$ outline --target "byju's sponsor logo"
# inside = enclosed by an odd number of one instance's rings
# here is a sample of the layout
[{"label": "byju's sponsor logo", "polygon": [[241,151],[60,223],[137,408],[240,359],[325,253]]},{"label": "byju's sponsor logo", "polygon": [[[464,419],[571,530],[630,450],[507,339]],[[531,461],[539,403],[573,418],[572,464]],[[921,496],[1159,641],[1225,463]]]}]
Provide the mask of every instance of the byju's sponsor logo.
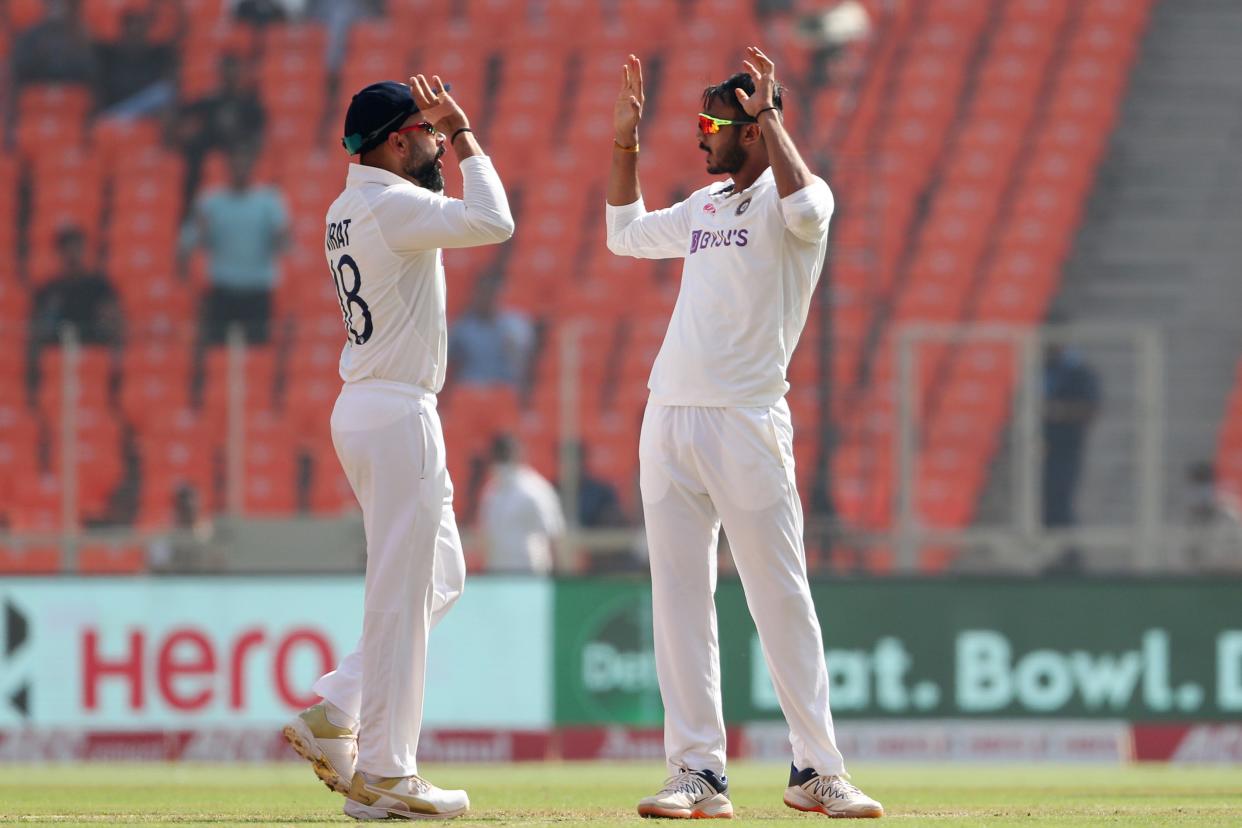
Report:
[{"label": "byju's sponsor logo", "polygon": [[2,618],[3,628],[0,634],[3,648],[0,652],[0,703],[24,718],[29,718],[31,711],[31,680],[26,665],[20,664],[29,648],[25,646],[29,637],[29,625],[26,616],[9,601],[4,600]]},{"label": "byju's sponsor logo", "polygon": [[731,246],[744,247],[748,244],[748,228],[715,231],[697,230],[692,231],[690,254],[709,248],[727,247]]}]

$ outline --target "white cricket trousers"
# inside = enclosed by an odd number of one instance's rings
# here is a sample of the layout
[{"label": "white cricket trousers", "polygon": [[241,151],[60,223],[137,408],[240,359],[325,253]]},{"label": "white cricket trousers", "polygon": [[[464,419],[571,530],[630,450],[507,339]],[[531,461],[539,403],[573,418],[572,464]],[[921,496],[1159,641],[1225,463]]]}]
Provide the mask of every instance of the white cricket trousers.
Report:
[{"label": "white cricket trousers", "polygon": [[821,635],[808,584],[803,537],[803,515],[794,477],[793,427],[784,399],[770,408],[683,407],[647,404],[640,436],[640,483],[651,567],[656,668],[665,710],[665,748],[670,775],[682,767],[725,773],[726,737],[722,709],[718,633],[714,596],[717,580],[717,537],[722,521],[782,710],[789,726],[794,765],[828,775],[844,773],[844,762],[836,743],[829,703],[829,683]]},{"label": "white cricket trousers", "polygon": [[362,509],[367,549],[363,632],[358,647],[313,686],[319,695],[360,721],[357,768],[384,778],[417,774],[416,753],[422,721],[428,638],[431,627],[440,620],[464,589],[465,563],[452,505],[452,485],[446,469],[444,440],[434,394],[413,386],[378,380],[365,380],[344,385],[331,416],[332,439],[339,459]]}]

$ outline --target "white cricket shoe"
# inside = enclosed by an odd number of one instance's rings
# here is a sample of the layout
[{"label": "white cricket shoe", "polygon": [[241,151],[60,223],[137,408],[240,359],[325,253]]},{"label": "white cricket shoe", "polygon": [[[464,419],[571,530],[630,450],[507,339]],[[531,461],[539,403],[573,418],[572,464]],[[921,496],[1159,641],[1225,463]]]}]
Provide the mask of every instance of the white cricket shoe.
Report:
[{"label": "white cricket shoe", "polygon": [[343,794],[348,792],[355,767],[357,752],[357,734],[355,730],[335,725],[328,719],[324,704],[320,703],[306,709],[282,731],[284,737],[298,754],[311,763],[314,772],[330,789]]},{"label": "white cricket shoe", "polygon": [[727,794],[727,779],[715,775],[712,771],[683,769],[666,780],[662,789],[656,794],[640,801],[637,808],[638,814],[645,817],[682,818],[733,818],[733,809]]},{"label": "white cricket shoe", "polygon": [[361,772],[355,772],[348,794],[343,813],[359,820],[398,818],[415,819],[445,819],[460,816],[469,810],[469,800],[465,790],[443,790],[418,776],[367,779]]},{"label": "white cricket shoe", "polygon": [[883,807],[841,776],[821,776],[810,768],[800,771],[792,765],[789,784],[784,794],[784,804],[799,811],[820,813],[830,817],[843,818],[878,818],[884,815]]}]

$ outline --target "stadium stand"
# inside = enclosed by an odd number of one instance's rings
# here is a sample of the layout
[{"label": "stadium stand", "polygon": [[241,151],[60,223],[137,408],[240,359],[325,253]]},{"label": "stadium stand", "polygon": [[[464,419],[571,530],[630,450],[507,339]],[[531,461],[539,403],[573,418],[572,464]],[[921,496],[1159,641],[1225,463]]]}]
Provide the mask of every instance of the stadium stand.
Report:
[{"label": "stadium stand", "polygon": [[[839,204],[824,281],[790,372],[801,489],[806,499],[823,479],[830,421],[836,432],[831,491],[841,520],[858,529],[886,529],[893,519],[895,329],[902,323],[988,321],[1035,325],[1053,296],[1121,98],[1150,0],[953,0],[899,4],[867,0],[874,30],[836,56],[826,85],[815,80],[816,54],[796,33],[796,22],[822,4],[798,0],[785,12],[759,14],[752,0],[633,1],[605,13],[579,0],[390,3],[389,16],[353,26],[339,79],[324,62],[327,31],[309,21],[252,29],[228,20],[220,0],[184,3],[188,21],[179,74],[179,100],[193,100],[214,88],[220,55],[242,55],[253,72],[268,119],[259,177],[280,184],[290,208],[294,239],[276,293],[274,342],[245,349],[245,515],[338,514],[353,504],[327,435],[341,335],[339,313],[320,258],[323,212],[339,190],[346,160],[338,145],[338,119],[354,89],[410,66],[437,71],[467,105],[513,196],[519,230],[510,246],[448,252],[450,317],[460,312],[478,277],[500,271],[504,303],[536,317],[543,332],[531,389],[451,386],[441,407],[460,515],[473,515],[483,451],[496,430],[517,431],[535,468],[556,478],[562,333],[573,322],[579,333],[580,423],[595,469],[632,505],[643,386],[677,292],[675,266],[614,258],[603,246],[602,208],[613,100],[622,55],[637,48],[648,69],[649,101],[644,123],[643,185],[649,204],[662,205],[704,184],[692,123],[704,87],[735,67],[726,58],[763,33],[790,88],[790,120],[809,160],[831,180]],[[230,365],[223,349],[196,355],[193,328],[205,276],[199,259],[182,280],[175,264],[186,165],[157,120],[93,119],[88,88],[30,85],[15,99],[14,160],[0,161],[0,243],[27,252],[16,268],[0,264],[0,300],[25,319],[28,292],[51,272],[55,230],[69,220],[83,227],[122,298],[128,339],[114,370],[109,353],[84,352],[79,423],[80,521],[125,521],[147,530],[170,526],[176,487],[193,484],[208,515],[225,507],[223,475]],[[969,524],[1006,416],[1014,378],[1011,355],[994,345],[959,344],[924,350],[919,404],[924,413],[919,512],[931,526]],[[4,428],[0,446],[0,519],[11,529],[59,530],[58,353],[47,350],[33,400],[20,399],[28,366],[12,353],[0,357]],[[90,571],[129,571],[143,566],[140,553],[125,546],[83,548],[79,564]],[[54,569],[55,557],[33,547],[0,552],[0,571]],[[121,2],[87,2],[85,21],[97,38],[115,37]],[[10,2],[9,19],[17,33],[39,19],[39,3]],[[876,548],[861,563],[878,572],[892,565],[887,550]],[[11,472],[37,471],[38,484],[13,491]],[[39,150],[52,138],[77,148],[50,158]],[[398,31],[437,30],[414,49]],[[221,179],[221,158],[206,163],[204,184]],[[929,549],[925,568],[945,566],[945,555]],[[667,48],[674,26],[691,41]],[[28,221],[18,207],[21,192],[29,192]],[[449,192],[461,184],[448,164]]]}]

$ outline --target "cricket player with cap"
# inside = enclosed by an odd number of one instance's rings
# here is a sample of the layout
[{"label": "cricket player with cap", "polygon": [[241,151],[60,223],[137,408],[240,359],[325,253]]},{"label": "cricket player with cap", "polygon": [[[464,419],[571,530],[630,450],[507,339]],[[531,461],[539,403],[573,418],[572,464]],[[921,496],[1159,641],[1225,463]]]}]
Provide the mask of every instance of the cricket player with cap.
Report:
[{"label": "cricket player with cap", "polygon": [[833,198],[827,184],[808,170],[782,122],[782,87],[775,81],[773,61],[751,46],[742,72],[704,91],[698,139],[709,173],[732,178],[703,188],[671,207],[648,213],[641,197],[638,176],[639,136],[644,97],[640,60],[631,55],[623,69],[623,85],[615,105],[615,137],[606,207],[607,245],[614,254],[645,258],[684,258],[679,296],[649,380],[650,394],[639,439],[640,478],[651,569],[656,667],[665,710],[665,749],[670,776],[662,790],[638,803],[641,816],[682,818],[732,817],[725,772],[726,753],[715,606],[717,535],[723,523],[790,735],[794,761],[783,801],[792,808],[839,817],[880,817],[884,809],[846,780],[843,758],[835,742],[823,643],[808,584],[803,543],[803,516],[794,476],[793,431],[786,395],[786,366],[801,334],[825,255]]},{"label": "cricket player with cap", "polygon": [[[330,787],[346,795],[345,813],[357,819],[453,817],[469,810],[465,791],[440,789],[418,776],[416,754],[422,716],[428,633],[463,591],[465,565],[454,513],[436,396],[444,384],[446,352],[446,286],[441,249],[500,243],[511,237],[515,226],[501,180],[471,131],[467,117],[438,78],[416,75],[406,84],[389,81],[369,85],[354,96],[345,117],[343,145],[359,161],[349,166],[344,189],[326,215],[325,252],[347,333],[339,367],[343,385],[330,420],[335,451],[362,508],[367,548],[363,632],[358,648],[314,685],[325,701],[306,710],[284,730],[285,736]],[[458,156],[464,184],[462,200],[444,196],[441,158],[449,145]]]}]

